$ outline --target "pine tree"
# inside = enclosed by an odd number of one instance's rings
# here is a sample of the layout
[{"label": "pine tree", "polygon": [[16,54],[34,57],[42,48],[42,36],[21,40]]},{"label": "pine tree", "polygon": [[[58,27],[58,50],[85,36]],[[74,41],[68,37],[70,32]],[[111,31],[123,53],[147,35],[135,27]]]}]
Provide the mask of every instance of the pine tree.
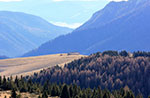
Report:
[{"label": "pine tree", "polygon": [[48,98],[48,96],[46,92],[44,91],[42,94],[42,98]]},{"label": "pine tree", "polygon": [[70,94],[68,88],[68,86],[66,84],[63,88],[61,95],[61,98],[70,98]]},{"label": "pine tree", "polygon": [[84,92],[81,98],[88,98],[86,93]]},{"label": "pine tree", "polygon": [[39,98],[41,98],[40,94],[38,97]]},{"label": "pine tree", "polygon": [[15,90],[13,89],[11,94],[11,98],[17,98],[17,95]]},{"label": "pine tree", "polygon": [[79,94],[78,87],[75,83],[73,86],[73,97],[74,97]]},{"label": "pine tree", "polygon": [[128,91],[124,98],[135,98],[133,93],[130,91]]},{"label": "pine tree", "polygon": [[7,81],[5,75],[3,78],[2,85],[2,89],[7,90]]},{"label": "pine tree", "polygon": [[124,49],[124,51],[122,51],[118,54],[121,56],[127,57],[128,55],[128,51],[127,53]]},{"label": "pine tree", "polygon": [[2,77],[0,75],[0,88],[2,84]]},{"label": "pine tree", "polygon": [[106,89],[105,88],[103,98],[110,98],[110,92]]},{"label": "pine tree", "polygon": [[73,97],[73,89],[72,84],[69,89],[70,95],[71,98]]},{"label": "pine tree", "polygon": [[102,91],[100,85],[98,88],[98,98],[102,98]]},{"label": "pine tree", "polygon": [[54,86],[52,87],[51,96],[56,96],[57,94],[56,87]]},{"label": "pine tree", "polygon": [[15,82],[16,86],[19,87],[19,85],[18,81],[19,81],[17,76],[16,75]]}]

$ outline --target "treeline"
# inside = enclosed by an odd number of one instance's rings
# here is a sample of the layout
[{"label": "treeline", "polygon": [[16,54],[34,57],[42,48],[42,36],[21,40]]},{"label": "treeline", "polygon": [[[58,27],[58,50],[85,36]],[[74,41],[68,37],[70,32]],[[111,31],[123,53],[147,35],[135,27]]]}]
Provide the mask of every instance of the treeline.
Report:
[{"label": "treeline", "polygon": [[[68,64],[63,68],[56,66],[55,67],[43,70],[39,73],[35,73],[32,77],[33,82],[38,82],[36,83],[44,84],[45,81],[48,80],[52,83],[57,83],[57,84],[61,83],[61,84],[65,83],[70,85],[71,84],[76,84],[82,88],[89,88],[87,87],[94,89],[94,88],[99,86],[103,89],[107,88],[111,91],[118,89],[123,88],[127,86],[128,87],[133,91],[135,95],[138,95],[139,93],[143,94],[144,98],[147,98],[150,94],[150,58],[145,55],[145,56],[140,56],[141,52],[135,52],[132,54],[132,58],[126,51],[123,51],[119,53],[115,51],[106,51],[102,53],[96,53],[91,55],[87,57],[82,58],[78,60],[76,60]],[[145,54],[145,52],[142,52],[143,53]]]},{"label": "treeline", "polygon": [[[115,51],[105,51],[101,53],[104,57],[104,55],[115,56],[121,56],[128,57],[126,56],[131,57],[135,57],[133,58],[140,57],[150,57],[150,52],[140,51],[135,52],[131,53],[124,50],[125,51],[119,51],[121,52]],[[99,51],[99,53],[100,53],[100,52]]]},{"label": "treeline", "polygon": [[[135,98],[135,97],[133,93],[127,88],[122,88],[119,90],[115,90],[111,92],[108,90],[107,89],[103,90],[99,87],[92,89],[90,88],[82,89],[78,86],[74,84],[71,85],[61,84],[58,85],[54,83],[52,84],[48,81],[45,82],[44,85],[41,85],[37,83],[33,82],[32,81],[31,79],[27,80],[26,79],[22,77],[19,80],[16,76],[15,80],[11,77],[6,79],[5,77],[0,77],[0,91],[3,91],[12,90],[11,97],[12,98],[21,98],[21,95],[16,93],[17,92],[24,93],[28,92],[30,93],[34,93],[40,96],[37,97],[40,98],[47,98],[51,96],[52,97],[57,97],[55,96],[62,98]],[[139,94],[136,98],[143,98],[141,94]]]}]

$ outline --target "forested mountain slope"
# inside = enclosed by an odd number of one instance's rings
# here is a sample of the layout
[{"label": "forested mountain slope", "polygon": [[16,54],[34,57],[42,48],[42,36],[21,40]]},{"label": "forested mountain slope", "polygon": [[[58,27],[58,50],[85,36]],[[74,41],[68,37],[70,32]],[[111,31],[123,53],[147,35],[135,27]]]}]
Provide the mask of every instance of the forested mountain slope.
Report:
[{"label": "forested mountain slope", "polygon": [[119,53],[115,51],[104,51],[106,52],[93,54],[88,57],[85,57],[78,60],[76,60],[68,64],[63,68],[57,66],[49,69],[46,69],[37,74],[35,74],[32,78],[33,81],[36,82],[43,84],[44,82],[48,80],[52,83],[65,83],[70,84],[74,83],[78,85],[82,88],[88,88],[88,87],[92,88],[100,86],[103,89],[107,88],[108,89],[112,91],[112,90],[121,89],[119,88],[129,87],[136,95],[140,93],[142,93],[144,97],[145,98],[147,98],[150,94],[150,84],[149,82],[150,78],[149,73],[150,75],[150,53],[142,52],[137,52],[133,53],[133,56],[124,51],[123,51]]}]

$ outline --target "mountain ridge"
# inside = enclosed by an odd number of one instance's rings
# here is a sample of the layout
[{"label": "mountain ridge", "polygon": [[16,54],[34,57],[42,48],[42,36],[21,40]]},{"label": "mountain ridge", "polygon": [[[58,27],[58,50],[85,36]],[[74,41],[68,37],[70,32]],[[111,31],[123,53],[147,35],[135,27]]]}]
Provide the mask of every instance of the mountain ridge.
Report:
[{"label": "mountain ridge", "polygon": [[[150,34],[147,32],[150,31],[149,27],[150,19],[150,14],[148,13],[150,10],[150,1],[146,0],[142,3],[137,6],[136,7],[136,2],[118,2],[112,2],[104,7],[101,11],[113,4],[114,5],[120,4],[123,5],[120,9],[116,8],[114,11],[117,16],[118,11],[119,12],[120,12],[117,17],[112,17],[107,19],[105,19],[109,21],[104,25],[98,25],[102,23],[97,24],[98,18],[97,19],[94,23],[93,27],[87,25],[88,22],[84,24],[80,27],[75,30],[70,34],[63,36],[59,37],[40,46],[39,48],[27,53],[23,56],[50,54],[52,53],[71,52],[79,52],[82,54],[90,54],[98,51],[113,50],[120,50],[135,51],[139,50],[144,51],[146,51],[150,50],[150,49],[147,44],[147,43],[150,39],[148,37]],[[103,17],[106,16],[111,16],[113,12],[107,11],[103,15]],[[101,20],[104,18],[99,18]],[[126,8],[123,7],[127,6],[126,7]]]},{"label": "mountain ridge", "polygon": [[1,49],[0,50],[1,55],[14,56],[12,57],[17,56],[24,54],[26,52],[38,47],[40,45],[45,42],[61,35],[66,34],[72,31],[73,30],[68,28],[56,26],[48,22],[40,17],[33,15],[20,12],[1,11],[0,12],[0,38],[1,36],[0,42],[2,42],[0,45]]}]

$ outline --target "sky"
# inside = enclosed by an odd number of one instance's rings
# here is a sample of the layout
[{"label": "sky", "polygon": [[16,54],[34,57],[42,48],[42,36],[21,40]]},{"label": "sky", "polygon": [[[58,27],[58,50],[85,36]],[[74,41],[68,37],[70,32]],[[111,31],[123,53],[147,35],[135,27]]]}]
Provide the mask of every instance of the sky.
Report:
[{"label": "sky", "polygon": [[[95,12],[100,10],[101,9],[107,4],[111,1],[109,0],[0,0],[0,11],[7,11],[24,12],[30,14],[36,15],[41,17],[46,20],[56,25],[72,28],[76,28],[86,22]],[[119,1],[121,0],[116,0]]]}]

